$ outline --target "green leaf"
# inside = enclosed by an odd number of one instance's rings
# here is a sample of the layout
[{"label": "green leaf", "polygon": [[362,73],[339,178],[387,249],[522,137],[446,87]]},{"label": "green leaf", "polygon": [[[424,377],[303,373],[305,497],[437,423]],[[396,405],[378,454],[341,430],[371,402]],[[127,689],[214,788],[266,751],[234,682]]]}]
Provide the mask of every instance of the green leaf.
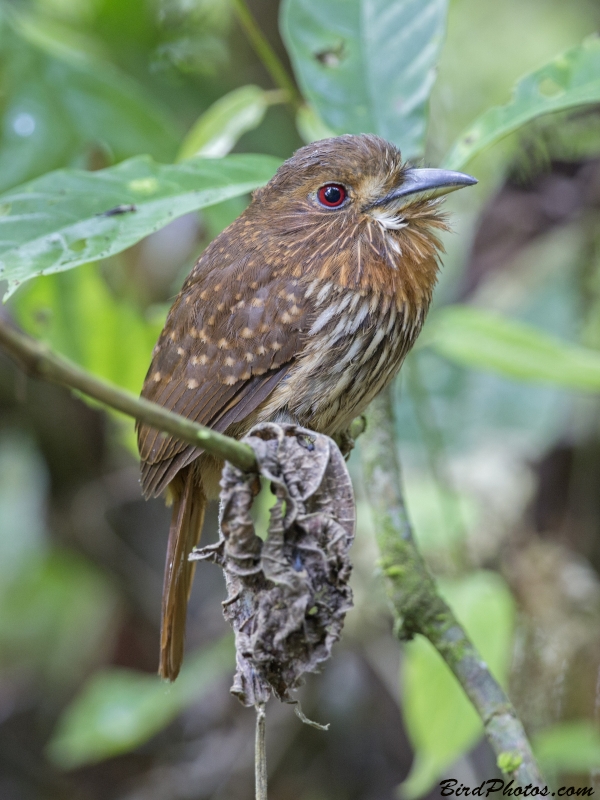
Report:
[{"label": "green leaf", "polygon": [[229,153],[243,134],[259,126],[269,106],[285,100],[285,93],[280,91],[266,91],[254,85],[247,85],[234,90],[220,98],[202,114],[186,136],[181,146],[177,159],[181,161],[196,156],[219,158]]},{"label": "green leaf", "polygon": [[483,369],[522,381],[550,383],[563,387],[583,391],[600,392],[600,352],[562,341],[531,325],[506,318],[491,312],[471,307],[457,305],[448,307],[436,313],[426,328],[424,342],[452,361],[467,367]]},{"label": "green leaf", "polygon": [[532,743],[537,758],[543,771],[553,775],[560,772],[584,774],[593,769],[600,768],[600,729],[591,720],[578,720],[557,724],[537,734]]},{"label": "green leaf", "polygon": [[[178,134],[173,123],[164,110],[148,97],[136,83],[107,62],[66,44],[50,29],[11,12],[0,14],[0,66],[3,78],[2,111],[4,123],[0,132],[0,190],[87,156],[93,146],[102,148],[111,160],[121,160],[145,151],[160,160],[171,161],[176,151]],[[66,38],[69,32],[60,31]]]},{"label": "green leaf", "polygon": [[428,98],[435,79],[435,68],[444,34],[447,8],[445,0],[332,0],[283,0],[280,27],[297,77],[304,94],[325,123],[337,133],[376,133],[400,146],[406,158],[415,158],[421,156],[424,146]]},{"label": "green leaf", "polygon": [[540,116],[578,106],[600,102],[600,38],[595,35],[586,39],[582,44],[563,53],[539,69],[522,78],[515,87],[512,98],[506,105],[492,108],[485,112],[468,128],[461,135],[443,162],[443,166],[452,169],[461,169],[477,154],[527,123]]},{"label": "green leaf", "polygon": [[146,156],[137,157],[110,168],[93,172],[62,169],[0,195],[0,279],[9,280],[8,296],[24,281],[36,276],[62,271],[118,253],[181,215],[248,192],[268,181],[280,163],[272,157],[256,155],[237,155],[218,160],[196,159],[177,165],[159,165]]},{"label": "green leaf", "polygon": [[[409,776],[400,788],[404,798],[415,798],[424,795],[452,763],[475,744],[482,732],[481,721],[463,691],[439,654],[424,637],[420,636],[405,646],[405,656],[403,664],[403,711],[408,733],[415,752],[415,758]],[[510,657],[514,612],[514,602],[508,587],[497,573],[479,571],[455,582],[442,582],[440,588],[493,674],[502,683],[506,682]]]},{"label": "green leaf", "polygon": [[48,757],[62,769],[70,769],[128,752],[142,744],[172,721],[186,706],[202,697],[219,677],[233,669],[234,663],[232,641],[228,635],[217,644],[188,656],[177,681],[171,684],[164,683],[156,676],[119,668],[111,668],[96,672],[61,717],[47,748]]}]

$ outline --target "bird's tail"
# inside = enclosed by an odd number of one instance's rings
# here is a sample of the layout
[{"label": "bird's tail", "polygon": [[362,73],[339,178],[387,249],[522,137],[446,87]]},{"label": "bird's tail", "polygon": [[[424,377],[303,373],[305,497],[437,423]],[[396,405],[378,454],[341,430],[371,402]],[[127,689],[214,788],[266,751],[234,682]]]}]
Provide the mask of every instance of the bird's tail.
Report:
[{"label": "bird's tail", "polygon": [[207,501],[203,488],[194,474],[194,465],[190,465],[179,473],[169,487],[173,498],[172,517],[169,534],[163,586],[160,659],[159,674],[163,678],[173,682],[179,673],[183,657],[187,608],[196,564],[188,560],[188,556],[200,539]]}]

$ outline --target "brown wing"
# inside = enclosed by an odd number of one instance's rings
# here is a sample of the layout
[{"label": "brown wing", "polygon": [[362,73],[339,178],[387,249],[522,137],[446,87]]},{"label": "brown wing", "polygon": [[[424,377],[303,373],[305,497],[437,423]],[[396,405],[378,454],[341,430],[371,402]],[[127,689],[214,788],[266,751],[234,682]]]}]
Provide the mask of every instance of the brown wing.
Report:
[{"label": "brown wing", "polygon": [[[271,268],[254,269],[242,259],[222,268],[207,268],[201,261],[190,277],[173,305],[155,350],[142,392],[143,396],[193,420],[220,431],[246,418],[267,398],[289,370],[299,349],[300,336],[306,325],[308,310],[298,281],[281,277]],[[142,424],[138,428],[138,442],[142,463],[142,488],[147,497],[159,494],[179,470],[198,456],[202,451]]]}]

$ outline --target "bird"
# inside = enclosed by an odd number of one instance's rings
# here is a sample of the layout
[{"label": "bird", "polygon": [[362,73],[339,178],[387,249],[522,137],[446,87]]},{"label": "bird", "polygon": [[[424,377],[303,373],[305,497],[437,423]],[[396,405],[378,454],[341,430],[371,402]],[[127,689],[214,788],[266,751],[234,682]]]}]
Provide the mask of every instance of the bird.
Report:
[{"label": "bird", "polygon": [[[476,179],[460,172],[410,166],[395,145],[373,134],[346,134],[305,145],[282,164],[269,182],[255,191],[245,211],[208,245],[186,279],[167,316],[142,389],[142,396],[176,413],[238,439],[260,422],[292,422],[328,436],[343,434],[368,405],[393,379],[423,326],[437,278],[443,248],[438,234],[449,226],[439,207],[444,194],[477,183]],[[218,497],[223,462],[191,445],[140,422],[137,427],[143,495],[148,498],[165,494],[172,506],[163,589],[159,675],[170,682],[176,678],[183,659],[187,606],[195,568],[187,557],[199,541],[207,502]]]}]

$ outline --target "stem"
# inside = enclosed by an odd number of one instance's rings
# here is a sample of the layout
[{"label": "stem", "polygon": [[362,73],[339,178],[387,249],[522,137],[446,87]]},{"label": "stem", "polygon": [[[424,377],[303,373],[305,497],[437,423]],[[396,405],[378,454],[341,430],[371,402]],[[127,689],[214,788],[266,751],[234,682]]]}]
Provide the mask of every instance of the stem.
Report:
[{"label": "stem", "polygon": [[254,453],[249,446],[187,419],[143,398],[139,398],[131,393],[92,375],[69,360],[55,353],[46,345],[20,332],[0,318],[0,345],[21,369],[36,377],[82,392],[103,404],[198,447],[247,471],[256,467]]},{"label": "stem", "polygon": [[266,725],[266,716],[264,703],[255,707],[256,711],[255,755],[255,800],[267,800],[267,777],[266,754],[266,741],[265,737]]},{"label": "stem", "polygon": [[283,64],[260,29],[246,4],[245,0],[232,0],[239,21],[256,53],[271,76],[275,84],[285,91],[289,101],[296,109],[301,105],[301,98],[295,85]]},{"label": "stem", "polygon": [[401,473],[393,433],[394,421],[391,395],[389,390],[374,401],[368,428],[361,448],[368,492],[375,519],[375,527],[387,592],[396,618],[396,632],[399,639],[406,640],[418,633],[429,639],[452,671],[482,719],[486,735],[497,757],[498,765],[523,788],[529,784],[542,789],[545,785],[523,728],[509,699],[494,678],[451,610],[437,592],[434,580],[416,546],[401,490]]}]

